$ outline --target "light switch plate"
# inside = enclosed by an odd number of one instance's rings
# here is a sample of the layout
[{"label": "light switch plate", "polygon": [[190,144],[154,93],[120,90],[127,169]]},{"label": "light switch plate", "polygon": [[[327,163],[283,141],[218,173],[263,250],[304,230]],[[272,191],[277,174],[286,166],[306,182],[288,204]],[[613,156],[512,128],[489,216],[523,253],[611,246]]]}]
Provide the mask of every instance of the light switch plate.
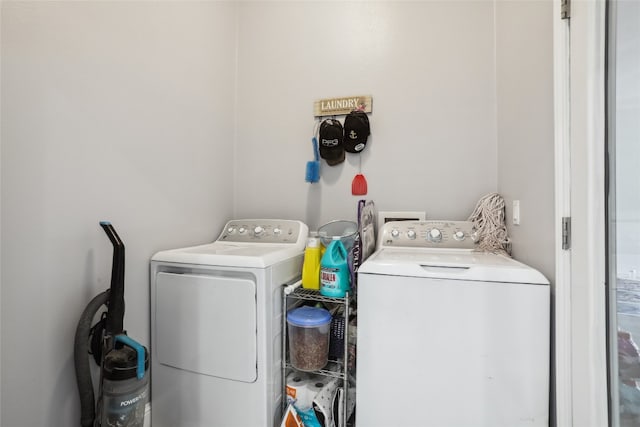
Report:
[{"label": "light switch plate", "polygon": [[513,225],[520,225],[520,204],[519,200],[514,200],[513,203],[512,217]]}]

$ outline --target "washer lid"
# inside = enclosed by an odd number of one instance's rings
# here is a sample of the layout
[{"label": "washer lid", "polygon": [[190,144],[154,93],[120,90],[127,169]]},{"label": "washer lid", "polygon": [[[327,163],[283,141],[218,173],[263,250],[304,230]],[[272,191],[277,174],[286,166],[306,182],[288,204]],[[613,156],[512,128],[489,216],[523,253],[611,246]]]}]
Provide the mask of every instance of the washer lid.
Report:
[{"label": "washer lid", "polygon": [[382,248],[375,253],[359,267],[358,274],[378,274],[383,275],[417,277],[512,283],[542,284],[548,285],[549,281],[538,271],[509,257],[502,255],[458,249],[440,249],[436,250],[425,248]]}]

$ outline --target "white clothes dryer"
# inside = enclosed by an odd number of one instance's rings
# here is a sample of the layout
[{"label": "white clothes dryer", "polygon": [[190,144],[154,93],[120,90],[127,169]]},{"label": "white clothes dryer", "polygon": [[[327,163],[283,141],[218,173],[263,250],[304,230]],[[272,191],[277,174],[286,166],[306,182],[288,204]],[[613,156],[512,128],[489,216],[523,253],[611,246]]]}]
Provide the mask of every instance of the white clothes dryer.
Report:
[{"label": "white clothes dryer", "polygon": [[357,407],[357,424],[364,427],[488,427],[549,426],[550,284],[541,273],[507,256],[474,251],[472,223],[448,221],[388,222],[383,228],[377,251],[362,264],[358,271]]},{"label": "white clothes dryer", "polygon": [[150,265],[151,303],[151,416],[153,427],[270,427],[280,422],[282,402],[281,363],[282,300],[281,286],[299,280],[308,227],[298,220],[230,220],[216,241],[209,244],[159,252],[153,256]]}]

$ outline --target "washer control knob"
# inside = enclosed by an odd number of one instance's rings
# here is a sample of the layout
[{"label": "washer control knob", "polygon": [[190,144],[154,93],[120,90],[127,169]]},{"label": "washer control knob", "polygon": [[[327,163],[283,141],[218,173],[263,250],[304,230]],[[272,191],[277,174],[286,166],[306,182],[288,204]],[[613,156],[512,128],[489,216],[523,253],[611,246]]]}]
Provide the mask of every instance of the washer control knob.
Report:
[{"label": "washer control knob", "polygon": [[416,234],[415,230],[411,230],[407,231],[407,237],[412,240],[414,240],[416,238]]},{"label": "washer control knob", "polygon": [[397,229],[393,229],[391,232],[391,236],[394,238],[395,238],[399,237],[400,233]]},{"label": "washer control knob", "polygon": [[276,235],[277,236],[281,234],[282,230],[280,228],[276,227],[273,231],[274,235]]},{"label": "washer control knob", "polygon": [[432,228],[427,235],[427,239],[432,242],[436,243],[441,241],[442,239],[442,234],[440,230],[436,228]]},{"label": "washer control knob", "polygon": [[245,234],[246,232],[246,228],[244,227],[240,227],[238,230],[239,234]]},{"label": "washer control knob", "polygon": [[263,234],[264,232],[264,228],[261,226],[257,226],[253,229],[253,233],[255,236],[259,236]]},{"label": "washer control knob", "polygon": [[457,241],[462,241],[465,239],[465,235],[463,231],[462,231],[459,230],[454,233],[454,239]]},{"label": "washer control knob", "polygon": [[228,227],[227,232],[228,234],[232,234],[236,231],[235,227]]}]

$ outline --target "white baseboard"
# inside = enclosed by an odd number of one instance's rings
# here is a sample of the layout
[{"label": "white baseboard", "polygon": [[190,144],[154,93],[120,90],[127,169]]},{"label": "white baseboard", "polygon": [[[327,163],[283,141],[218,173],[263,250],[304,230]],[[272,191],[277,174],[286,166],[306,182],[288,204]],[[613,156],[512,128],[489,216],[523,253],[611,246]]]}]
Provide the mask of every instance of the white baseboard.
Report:
[{"label": "white baseboard", "polygon": [[149,403],[148,402],[145,406],[145,411],[144,422],[143,426],[146,427],[151,427],[151,404]]}]

